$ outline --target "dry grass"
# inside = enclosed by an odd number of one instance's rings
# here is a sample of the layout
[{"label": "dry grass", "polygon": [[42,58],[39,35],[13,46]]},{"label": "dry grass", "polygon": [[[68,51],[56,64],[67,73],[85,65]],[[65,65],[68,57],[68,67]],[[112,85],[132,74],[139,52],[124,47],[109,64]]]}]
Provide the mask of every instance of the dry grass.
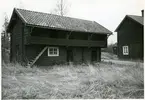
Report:
[{"label": "dry grass", "polygon": [[101,58],[104,59],[118,59],[117,55],[116,55],[112,53],[105,52],[101,52]]},{"label": "dry grass", "polygon": [[36,68],[38,67],[31,68],[27,68],[23,67],[18,64],[4,64],[3,62],[2,69],[2,98],[5,99],[36,99],[34,98],[41,99],[70,99],[75,98],[79,99],[106,98],[110,99],[123,98],[144,98],[144,77],[143,66],[140,67],[138,63],[134,65],[130,66],[121,65],[105,63],[99,63],[94,65],[88,64],[90,65],[71,65],[67,66],[67,65],[54,66],[46,68]]}]

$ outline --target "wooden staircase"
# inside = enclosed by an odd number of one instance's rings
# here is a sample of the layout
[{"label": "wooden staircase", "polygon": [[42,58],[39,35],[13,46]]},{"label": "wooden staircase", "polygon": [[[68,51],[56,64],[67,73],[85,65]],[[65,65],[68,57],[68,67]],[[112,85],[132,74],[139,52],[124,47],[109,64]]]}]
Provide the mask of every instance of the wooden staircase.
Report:
[{"label": "wooden staircase", "polygon": [[44,47],[42,51],[31,61],[28,63],[28,66],[32,67],[34,64],[44,52],[48,47],[46,47],[48,46]]}]

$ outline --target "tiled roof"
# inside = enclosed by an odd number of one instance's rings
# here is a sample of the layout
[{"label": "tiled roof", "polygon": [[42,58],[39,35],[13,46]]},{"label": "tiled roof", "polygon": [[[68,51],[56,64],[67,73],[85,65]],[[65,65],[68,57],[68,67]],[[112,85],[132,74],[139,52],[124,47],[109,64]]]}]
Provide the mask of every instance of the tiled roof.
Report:
[{"label": "tiled roof", "polygon": [[129,17],[141,24],[144,25],[143,21],[143,17],[142,16],[130,15],[126,15]]},{"label": "tiled roof", "polygon": [[32,11],[21,9],[19,9],[15,8],[16,11],[22,19],[26,24],[38,26],[43,27],[57,29],[63,30],[74,31],[86,32],[93,33],[107,34],[111,34],[113,33],[101,25],[94,21],[83,20],[81,19],[67,17],[51,14],[39,12]]}]

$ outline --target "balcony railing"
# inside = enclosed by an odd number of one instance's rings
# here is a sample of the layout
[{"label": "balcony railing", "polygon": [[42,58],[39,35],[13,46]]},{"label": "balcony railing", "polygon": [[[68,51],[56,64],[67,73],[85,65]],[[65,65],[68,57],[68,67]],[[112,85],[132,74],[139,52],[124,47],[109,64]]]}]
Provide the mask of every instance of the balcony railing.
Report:
[{"label": "balcony railing", "polygon": [[82,40],[68,39],[64,39],[54,38],[40,37],[36,37],[32,36],[26,39],[25,40],[25,44],[39,44],[52,45],[67,46],[78,46],[93,47],[106,47],[106,43],[107,45],[106,41],[96,41],[86,40]]}]

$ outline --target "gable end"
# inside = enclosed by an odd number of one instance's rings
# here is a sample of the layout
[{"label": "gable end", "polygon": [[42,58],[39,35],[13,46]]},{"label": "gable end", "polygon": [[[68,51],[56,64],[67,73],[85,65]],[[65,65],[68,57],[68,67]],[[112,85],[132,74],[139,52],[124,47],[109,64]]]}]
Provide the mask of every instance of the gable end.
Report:
[{"label": "gable end", "polygon": [[13,28],[17,20],[19,19],[23,22],[22,23],[26,24],[27,21],[24,19],[22,15],[18,12],[16,8],[14,8],[11,19],[10,20],[6,31],[11,33],[11,31]]},{"label": "gable end", "polygon": [[[132,16],[126,15],[125,17],[118,26],[115,31],[116,33],[118,31],[126,19],[128,19],[138,24],[143,26],[142,22],[136,20],[131,17]],[[140,17],[142,16],[133,16],[136,17]],[[144,18],[142,18],[142,19],[143,19]]]}]

